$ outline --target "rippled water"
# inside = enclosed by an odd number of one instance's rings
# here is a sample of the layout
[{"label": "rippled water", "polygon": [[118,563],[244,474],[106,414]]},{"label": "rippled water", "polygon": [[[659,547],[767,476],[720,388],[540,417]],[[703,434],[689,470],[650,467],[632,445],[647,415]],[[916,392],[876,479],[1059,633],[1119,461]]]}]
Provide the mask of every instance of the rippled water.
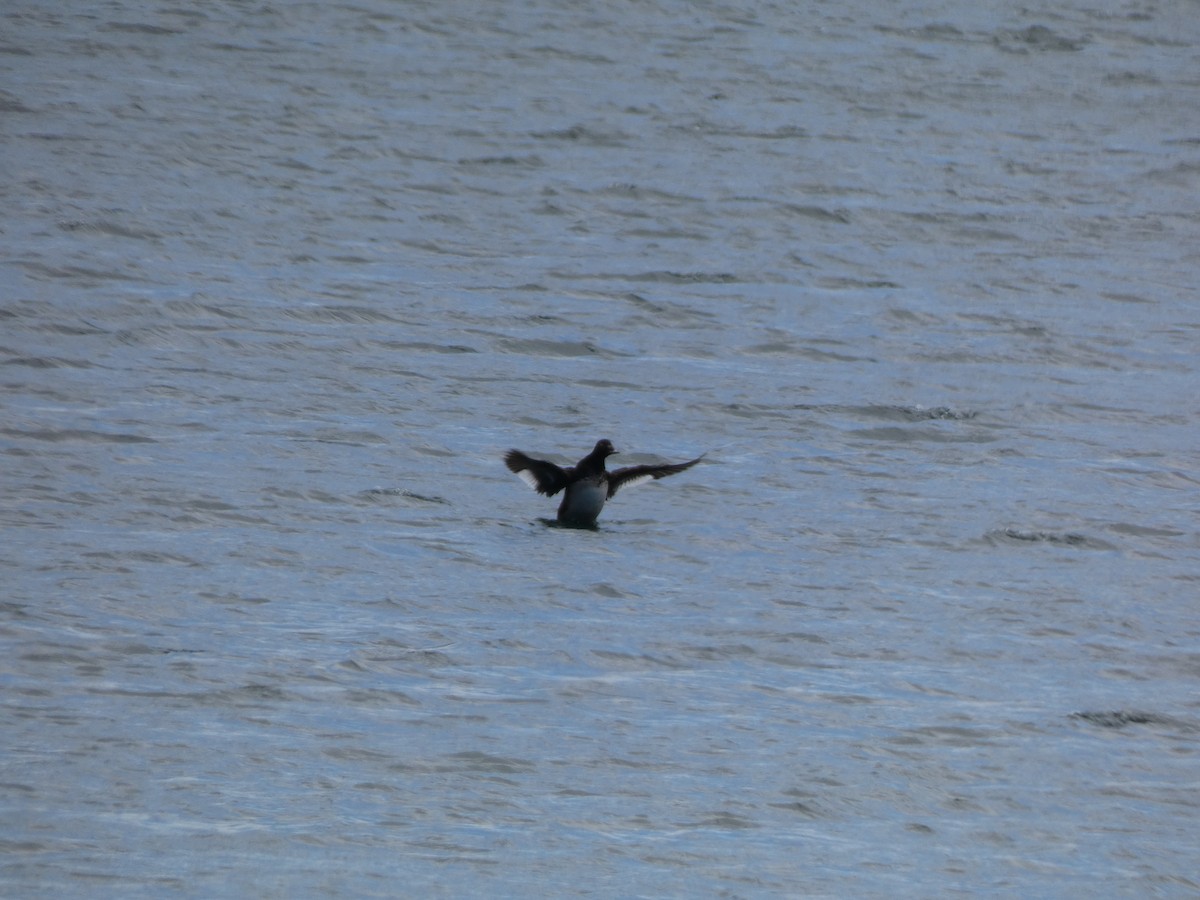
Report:
[{"label": "rippled water", "polygon": [[[486,4],[401,2],[159,5],[120,0],[98,8],[11,3],[0,16],[0,160],[5,171],[0,340],[2,734],[0,887],[9,896],[947,896],[1189,896],[1200,890],[1197,677],[1200,673],[1197,404],[1200,51],[1194,5],[1097,1],[990,9],[971,4]],[[594,532],[546,528],[556,504],[529,491],[499,461],[509,447],[571,463],[603,436],[618,444],[621,465],[708,456],[688,473],[617,496]]]}]

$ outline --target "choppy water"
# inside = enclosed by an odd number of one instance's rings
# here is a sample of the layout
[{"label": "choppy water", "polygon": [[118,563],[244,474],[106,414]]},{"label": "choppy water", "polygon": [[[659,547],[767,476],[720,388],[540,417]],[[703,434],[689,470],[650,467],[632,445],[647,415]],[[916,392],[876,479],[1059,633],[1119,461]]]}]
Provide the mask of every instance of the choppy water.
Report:
[{"label": "choppy water", "polygon": [[[0,13],[0,235],[1,664],[0,889],[7,896],[1081,896],[1188,896],[1200,891],[1198,437],[1200,24],[1195,3],[971,4],[401,3],[37,4],[17,1]],[[593,533],[543,527],[555,508],[502,469],[508,447],[572,462],[602,436],[626,450],[621,464],[709,456],[691,472],[617,496]]]}]

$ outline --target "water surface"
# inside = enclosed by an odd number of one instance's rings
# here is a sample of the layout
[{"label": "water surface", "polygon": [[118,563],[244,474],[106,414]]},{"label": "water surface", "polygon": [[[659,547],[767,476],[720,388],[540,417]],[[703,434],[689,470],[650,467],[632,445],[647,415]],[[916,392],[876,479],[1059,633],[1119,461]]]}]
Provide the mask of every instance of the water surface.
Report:
[{"label": "water surface", "polygon": [[[1198,47],[1194,8],[1097,0],[990,10],[965,3],[811,5],[344,3],[172,7],[122,0],[97,9],[9,6],[0,49],[4,221],[0,302],[0,634],[4,693],[0,883],[11,896],[1078,896],[1191,896],[1197,883],[1197,415]],[[503,470],[509,447],[568,463],[608,436],[630,464],[707,455],[700,467],[616,497],[594,532],[545,527],[555,507]]]}]

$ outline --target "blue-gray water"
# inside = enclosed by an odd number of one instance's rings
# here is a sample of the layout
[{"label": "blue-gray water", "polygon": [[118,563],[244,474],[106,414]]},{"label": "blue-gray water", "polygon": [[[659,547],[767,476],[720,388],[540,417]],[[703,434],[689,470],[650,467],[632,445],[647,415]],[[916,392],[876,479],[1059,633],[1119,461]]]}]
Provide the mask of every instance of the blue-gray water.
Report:
[{"label": "blue-gray water", "polygon": [[[0,894],[16,897],[1194,896],[1200,889],[1200,543],[1197,539],[1200,353],[1200,20],[1195,2],[697,4],[674,2],[40,3],[17,0],[0,12],[0,513]],[[619,464],[708,457],[691,471],[617,496],[594,533],[544,527],[555,507],[503,469],[508,447],[573,462],[603,436],[626,451]]]}]

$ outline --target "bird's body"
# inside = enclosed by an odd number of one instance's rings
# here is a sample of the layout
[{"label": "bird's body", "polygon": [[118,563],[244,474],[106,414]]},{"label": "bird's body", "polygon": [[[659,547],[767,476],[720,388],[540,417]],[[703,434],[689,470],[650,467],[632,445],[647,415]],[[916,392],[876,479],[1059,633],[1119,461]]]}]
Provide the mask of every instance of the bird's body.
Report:
[{"label": "bird's body", "polygon": [[607,500],[607,487],[601,479],[585,480],[575,482],[567,488],[557,514],[558,520],[561,524],[572,525],[589,526],[595,523]]},{"label": "bird's body", "polygon": [[564,495],[559,507],[557,517],[559,524],[570,527],[593,527],[607,500],[612,498],[620,489],[681,472],[699,462],[700,458],[678,464],[633,466],[608,472],[605,467],[606,457],[617,453],[610,441],[604,439],[597,442],[593,450],[573,467],[563,468],[544,460],[534,459],[517,450],[510,450],[505,457],[506,466],[539,493],[550,497],[562,491]]}]

